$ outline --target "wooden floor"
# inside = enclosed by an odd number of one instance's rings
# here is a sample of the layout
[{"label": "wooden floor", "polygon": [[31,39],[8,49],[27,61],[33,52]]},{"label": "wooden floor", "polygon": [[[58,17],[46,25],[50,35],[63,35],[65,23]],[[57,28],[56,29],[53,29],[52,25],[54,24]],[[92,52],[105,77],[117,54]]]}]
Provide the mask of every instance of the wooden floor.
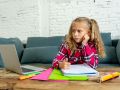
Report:
[{"label": "wooden floor", "polygon": [[[20,81],[21,80],[18,80],[19,75],[18,74],[3,70],[0,70],[0,90],[120,90],[120,77],[101,83],[98,83],[98,79],[96,78],[90,78],[90,80],[88,81],[67,81],[63,82],[47,81],[40,81],[32,80],[28,79]],[[115,71],[119,71],[120,73],[120,67],[103,67],[96,69],[101,72],[99,73],[108,72]]]}]

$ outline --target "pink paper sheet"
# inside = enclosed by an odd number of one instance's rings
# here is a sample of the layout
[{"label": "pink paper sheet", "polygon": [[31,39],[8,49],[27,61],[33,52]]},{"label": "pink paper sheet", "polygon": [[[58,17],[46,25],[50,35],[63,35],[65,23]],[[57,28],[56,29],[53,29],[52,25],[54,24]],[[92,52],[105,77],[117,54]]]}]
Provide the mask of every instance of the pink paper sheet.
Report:
[{"label": "pink paper sheet", "polygon": [[50,82],[55,82],[68,83],[68,81],[64,80],[49,80],[49,77],[53,70],[54,69],[50,68],[46,70],[42,72],[42,73],[31,78],[33,80],[42,80]]},{"label": "pink paper sheet", "polygon": [[50,68],[46,70],[42,72],[42,73],[31,78],[33,80],[49,80],[49,77],[53,70],[54,69]]}]

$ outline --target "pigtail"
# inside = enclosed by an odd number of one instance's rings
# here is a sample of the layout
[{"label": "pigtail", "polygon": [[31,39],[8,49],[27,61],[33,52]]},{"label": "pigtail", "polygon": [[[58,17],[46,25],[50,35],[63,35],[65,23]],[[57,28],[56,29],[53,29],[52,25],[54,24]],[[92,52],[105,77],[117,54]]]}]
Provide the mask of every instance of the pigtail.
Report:
[{"label": "pigtail", "polygon": [[104,48],[104,44],[101,37],[98,24],[97,23],[94,19],[91,19],[91,41],[94,41],[95,43],[95,45],[97,49],[98,53],[100,56],[100,57],[104,58],[106,56]]},{"label": "pigtail", "polygon": [[95,32],[95,30],[96,32],[99,28],[95,20],[91,19],[91,40],[93,41],[95,38],[95,34],[96,36]]}]

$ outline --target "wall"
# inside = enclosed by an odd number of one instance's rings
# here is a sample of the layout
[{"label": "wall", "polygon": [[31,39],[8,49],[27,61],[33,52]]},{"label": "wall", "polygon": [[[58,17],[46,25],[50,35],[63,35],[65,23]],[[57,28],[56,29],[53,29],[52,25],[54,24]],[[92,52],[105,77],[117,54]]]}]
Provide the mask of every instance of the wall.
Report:
[{"label": "wall", "polygon": [[40,35],[39,28],[39,19],[38,4],[37,0],[0,0],[0,37],[19,37],[22,41],[26,39],[27,37],[32,36],[38,36]]},{"label": "wall", "polygon": [[79,16],[84,16],[95,19],[97,20],[100,28],[101,33],[102,32],[111,32],[112,34],[112,39],[120,38],[120,10],[118,10],[118,8],[120,5],[120,0],[58,0],[51,0],[50,5],[50,13],[49,17],[50,25],[49,23],[50,31],[50,36],[57,35],[63,35],[68,32],[69,27],[72,20]]},{"label": "wall", "polygon": [[120,7],[120,0],[0,0],[0,37],[19,37],[22,41],[26,41],[27,39],[27,37],[36,36],[48,36],[65,35],[68,31],[71,21],[75,18],[79,16],[84,16],[92,18],[97,20],[100,27],[100,31],[103,32],[111,32],[112,34],[112,39],[116,39],[119,38],[120,40],[120,33],[119,35],[120,29],[120,10],[117,8]]}]

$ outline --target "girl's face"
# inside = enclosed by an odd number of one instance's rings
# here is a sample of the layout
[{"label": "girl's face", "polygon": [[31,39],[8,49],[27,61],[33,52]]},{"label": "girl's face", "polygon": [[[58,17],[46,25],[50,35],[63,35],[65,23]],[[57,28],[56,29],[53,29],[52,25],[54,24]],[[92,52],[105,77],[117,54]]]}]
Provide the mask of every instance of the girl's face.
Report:
[{"label": "girl's face", "polygon": [[78,43],[82,42],[84,38],[84,35],[89,33],[87,32],[89,31],[87,23],[84,21],[81,22],[75,22],[72,27],[72,36],[75,42]]}]

